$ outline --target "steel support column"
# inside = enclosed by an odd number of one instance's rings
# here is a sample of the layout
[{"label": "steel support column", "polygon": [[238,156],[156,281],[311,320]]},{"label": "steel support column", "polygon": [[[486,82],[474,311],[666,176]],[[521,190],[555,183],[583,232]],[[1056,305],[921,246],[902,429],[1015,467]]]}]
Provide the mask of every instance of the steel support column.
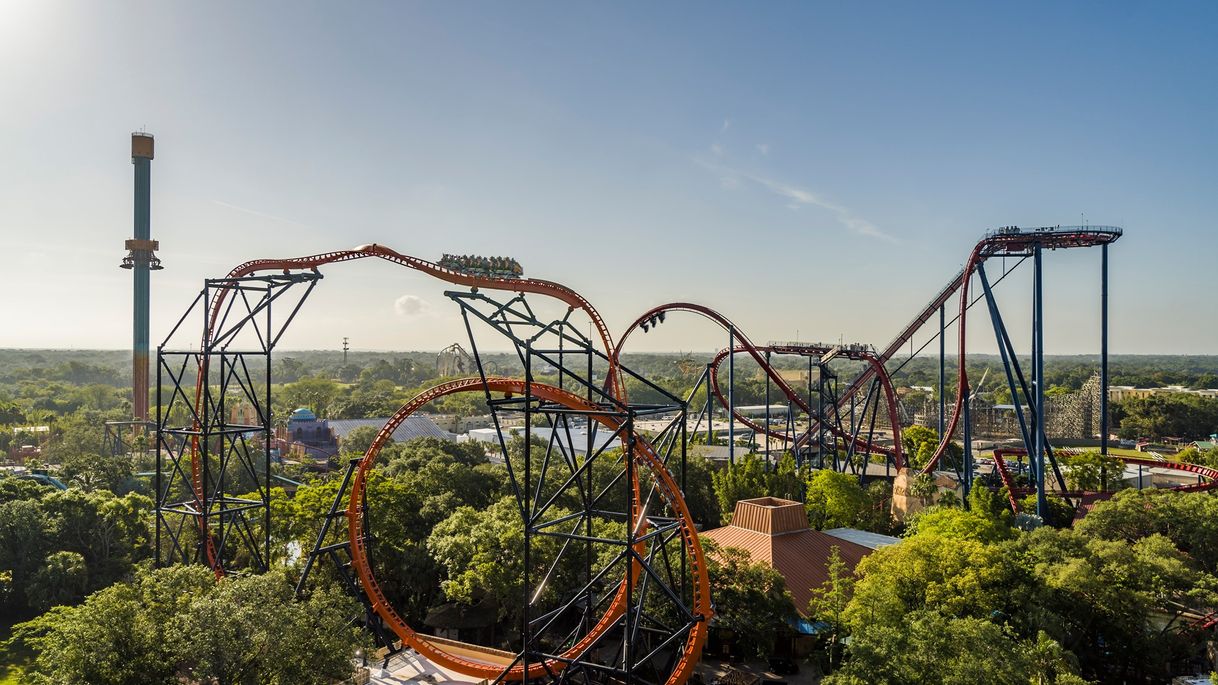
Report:
[{"label": "steel support column", "polygon": [[[1100,389],[1100,442],[1101,454],[1107,455],[1109,447],[1109,420],[1108,403],[1109,377],[1108,354],[1108,334],[1109,330],[1108,313],[1108,247],[1106,243],[1101,249],[1101,350]],[[1102,473],[1102,481],[1106,481],[1106,473]]]},{"label": "steel support column", "polygon": [[[771,398],[771,381],[769,373],[764,373],[765,379],[765,426],[766,430],[763,436],[765,443],[765,455],[766,471],[770,471],[771,465],[770,438],[769,432],[771,424],[771,412],[770,408]],[[770,365],[771,353],[767,350],[765,355],[767,369]]]},{"label": "steel support column", "polygon": [[1048,512],[1045,488],[1045,441],[1044,384],[1043,296],[1043,270],[1042,249],[1039,243],[1034,248],[1033,358],[1036,428],[1034,436],[1035,447],[1037,502],[1037,514],[1043,519]]},{"label": "steel support column", "polygon": [[1016,384],[1015,375],[1012,368],[1018,366],[1018,360],[1014,358],[1006,332],[1004,324],[995,299],[983,264],[979,264],[977,271],[989,311],[1000,355],[1020,430],[1025,450],[1030,454],[1034,447],[1032,443],[1026,419],[1022,407],[1021,394]]},{"label": "steel support column", "polygon": [[728,428],[729,456],[729,464],[734,465],[735,449],[735,433],[734,429],[735,423],[734,388],[734,359],[735,331],[734,327],[729,327],[728,355],[729,369],[728,398],[728,408],[727,417],[729,424]]},{"label": "steel support column", "polygon": [[938,436],[941,441],[945,428],[945,333],[945,305],[941,304],[939,308],[939,357],[938,380]]}]

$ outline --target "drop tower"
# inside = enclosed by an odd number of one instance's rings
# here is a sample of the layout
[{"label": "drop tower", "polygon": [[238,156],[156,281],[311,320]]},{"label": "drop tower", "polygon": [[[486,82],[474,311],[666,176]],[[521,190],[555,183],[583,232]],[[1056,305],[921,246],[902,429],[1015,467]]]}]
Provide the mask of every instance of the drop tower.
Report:
[{"label": "drop tower", "polygon": [[131,134],[131,157],[134,168],[134,237],[124,242],[128,253],[119,266],[134,273],[132,373],[133,381],[133,418],[138,421],[148,421],[149,375],[150,283],[150,272],[163,268],[155,253],[159,246],[158,242],[151,239],[150,216],[150,185],[151,163],[154,157],[154,136],[143,131]]}]

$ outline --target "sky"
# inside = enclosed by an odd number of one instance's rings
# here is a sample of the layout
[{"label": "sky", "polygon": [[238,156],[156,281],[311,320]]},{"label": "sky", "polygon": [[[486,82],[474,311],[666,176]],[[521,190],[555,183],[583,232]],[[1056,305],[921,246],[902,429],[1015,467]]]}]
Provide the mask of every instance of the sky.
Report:
[{"label": "sky", "polygon": [[[562,282],[590,299],[617,334],[642,311],[666,301],[693,301],[721,310],[754,339],[888,342],[958,270],[983,232],[1003,225],[1114,224],[1127,231],[1110,249],[1112,352],[1218,354],[1218,77],[1218,4],[1210,2],[848,3],[261,3],[71,2],[0,0],[0,237],[0,347],[121,348],[131,345],[131,273],[117,268],[133,230],[129,133],[143,129],[157,137],[152,174],[152,231],[166,269],[153,274],[151,339],[156,346],[208,279],[250,259],[314,254],[374,242],[429,260],[448,253],[515,256],[529,276]],[[332,265],[280,348],[338,349],[345,335],[355,350],[437,349],[466,336],[442,282],[383,262]],[[1070,250],[1045,256],[1047,354],[1083,354],[1099,350],[1099,250]],[[637,351],[716,350],[727,337],[707,322],[675,315],[653,334],[630,339]],[[1026,348],[1031,271],[1024,265],[997,288],[1008,324]],[[968,333],[972,350],[993,351],[992,329],[979,317]]]}]

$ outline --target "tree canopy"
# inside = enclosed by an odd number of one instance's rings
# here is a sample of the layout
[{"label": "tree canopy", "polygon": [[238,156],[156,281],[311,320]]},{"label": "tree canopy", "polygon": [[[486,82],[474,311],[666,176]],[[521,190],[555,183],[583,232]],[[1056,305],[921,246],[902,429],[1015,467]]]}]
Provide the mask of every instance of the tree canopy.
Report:
[{"label": "tree canopy", "polygon": [[750,656],[764,657],[770,654],[777,636],[795,615],[795,607],[782,575],[766,564],[754,562],[746,551],[731,547],[720,547],[712,541],[704,539],[703,544],[706,555],[711,594],[714,599],[716,610],[715,621],[717,625],[735,635],[739,646]]},{"label": "tree canopy", "polygon": [[38,655],[26,680],[37,685],[88,683],[92,685],[172,684],[187,681],[221,684],[326,685],[351,674],[354,650],[366,644],[366,638],[349,622],[357,608],[349,598],[334,590],[321,590],[302,600],[295,599],[293,587],[282,572],[229,578],[217,583],[209,570],[200,566],[183,566],[140,572],[132,583],[118,582],[89,596],[80,606],[57,606],[33,620],[15,627],[13,639],[33,647]]}]

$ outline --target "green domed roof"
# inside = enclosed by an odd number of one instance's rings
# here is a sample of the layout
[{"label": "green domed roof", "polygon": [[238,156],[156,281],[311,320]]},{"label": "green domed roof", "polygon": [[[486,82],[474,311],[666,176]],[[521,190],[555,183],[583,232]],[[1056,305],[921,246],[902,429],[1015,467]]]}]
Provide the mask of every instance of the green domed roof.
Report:
[{"label": "green domed roof", "polygon": [[289,421],[316,421],[317,417],[313,411],[309,408],[301,407],[293,411],[289,417]]}]

